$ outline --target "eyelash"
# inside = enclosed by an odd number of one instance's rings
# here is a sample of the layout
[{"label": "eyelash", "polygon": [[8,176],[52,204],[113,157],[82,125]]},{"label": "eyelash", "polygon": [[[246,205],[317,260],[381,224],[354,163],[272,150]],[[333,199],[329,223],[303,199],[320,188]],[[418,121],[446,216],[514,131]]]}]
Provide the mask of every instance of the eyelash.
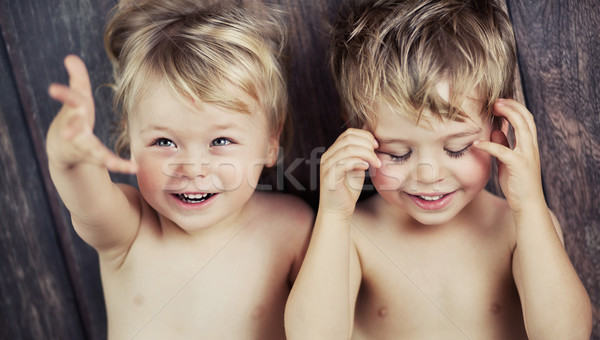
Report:
[{"label": "eyelash", "polygon": [[[174,146],[175,147],[177,146],[174,142],[169,139],[165,138],[158,138],[152,142],[150,146],[166,147],[170,147]],[[219,137],[211,141],[211,146],[225,146],[234,143],[231,139],[224,137]],[[222,144],[220,145],[216,142],[224,140],[226,144]],[[161,145],[161,144],[166,142],[172,144],[170,145]]]},{"label": "eyelash", "polygon": [[471,144],[470,144],[461,150],[457,151],[445,150],[449,157],[457,159],[465,155],[466,151],[473,145]]},{"label": "eyelash", "polygon": [[154,146],[163,147],[170,147],[171,145],[168,146],[160,145],[161,142],[165,142],[165,141],[172,144],[172,146],[176,146],[176,144],[172,141],[166,138],[158,138],[150,145]]},{"label": "eyelash", "polygon": [[[456,159],[460,158],[465,155],[468,150],[472,145],[473,144],[469,144],[469,145],[462,149],[458,151],[453,151],[445,149],[445,151],[449,157]],[[387,153],[387,154],[390,158],[391,161],[395,163],[402,163],[406,161],[412,155],[412,151],[411,149],[408,153],[399,156]]]},{"label": "eyelash", "polygon": [[411,149],[408,153],[399,156],[387,153],[387,154],[390,158],[391,161],[395,163],[402,163],[406,161],[411,155],[412,154],[412,150]]},{"label": "eyelash", "polygon": [[[225,146],[234,143],[231,139],[224,137],[220,137],[215,139],[211,142],[211,146]],[[216,145],[215,141],[221,141],[219,140],[224,140],[225,142],[225,144],[223,145]]]}]

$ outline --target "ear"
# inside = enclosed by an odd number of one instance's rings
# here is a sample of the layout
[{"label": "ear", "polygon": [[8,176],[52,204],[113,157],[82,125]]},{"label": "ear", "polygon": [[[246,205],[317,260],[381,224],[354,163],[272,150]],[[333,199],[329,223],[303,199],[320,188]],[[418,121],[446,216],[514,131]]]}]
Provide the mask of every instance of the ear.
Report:
[{"label": "ear", "polygon": [[509,133],[509,124],[508,120],[503,117],[502,116],[501,124],[501,128],[500,130],[506,135],[510,134]]},{"label": "ear", "polygon": [[266,157],[267,161],[265,165],[267,167],[271,167],[275,165],[278,159],[279,147],[279,139],[277,136],[273,136],[268,140]]}]

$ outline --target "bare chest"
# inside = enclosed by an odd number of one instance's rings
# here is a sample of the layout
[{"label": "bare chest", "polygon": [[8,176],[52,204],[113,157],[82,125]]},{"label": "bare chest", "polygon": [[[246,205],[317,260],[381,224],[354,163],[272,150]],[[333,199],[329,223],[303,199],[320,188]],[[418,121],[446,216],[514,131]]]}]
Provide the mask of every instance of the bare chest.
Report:
[{"label": "bare chest", "polygon": [[120,272],[104,275],[103,279],[109,324],[110,338],[171,339],[190,339],[194,338],[211,339],[237,338],[244,339],[283,339],[283,313],[285,301],[289,292],[288,277],[288,265],[267,251],[247,251],[233,247],[190,254],[169,250],[151,252],[135,255],[131,263]]},{"label": "bare chest", "polygon": [[458,235],[452,237],[421,240],[380,238],[376,235],[358,242],[363,278],[357,302],[355,316],[355,339],[395,338],[444,339],[520,339],[525,335],[519,298],[511,272],[512,257],[508,246],[497,242],[482,242],[478,238]]}]

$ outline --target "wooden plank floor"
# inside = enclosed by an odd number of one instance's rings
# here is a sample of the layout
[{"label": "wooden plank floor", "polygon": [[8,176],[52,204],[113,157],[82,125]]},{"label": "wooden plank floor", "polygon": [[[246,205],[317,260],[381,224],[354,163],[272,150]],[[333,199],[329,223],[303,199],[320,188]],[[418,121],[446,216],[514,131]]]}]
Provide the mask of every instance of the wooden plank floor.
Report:
[{"label": "wooden plank floor", "polygon": [[[0,164],[3,170],[0,176],[0,265],[0,339],[105,339],[106,321],[96,254],[74,234],[68,215],[49,180],[44,149],[44,139],[49,123],[61,106],[48,97],[46,90],[51,81],[67,82],[62,60],[67,53],[80,54],[88,66],[95,92],[97,114],[96,133],[109,144],[114,115],[111,110],[111,91],[99,85],[110,82],[111,69],[102,45],[102,32],[108,11],[117,0],[1,0],[0,5]],[[596,0],[547,0],[525,1],[507,0],[508,8],[515,27],[524,100],[536,119],[543,169],[543,177],[547,200],[563,226],[567,250],[591,297],[595,308],[594,339],[600,339],[600,199],[597,194],[600,184],[600,9]],[[317,202],[317,159],[344,128],[337,97],[327,63],[328,23],[348,0],[271,0],[289,12],[289,87],[295,130],[294,144],[284,157],[283,164],[268,175],[264,183],[301,197],[315,207]],[[135,183],[131,177],[115,176],[115,180]]]}]

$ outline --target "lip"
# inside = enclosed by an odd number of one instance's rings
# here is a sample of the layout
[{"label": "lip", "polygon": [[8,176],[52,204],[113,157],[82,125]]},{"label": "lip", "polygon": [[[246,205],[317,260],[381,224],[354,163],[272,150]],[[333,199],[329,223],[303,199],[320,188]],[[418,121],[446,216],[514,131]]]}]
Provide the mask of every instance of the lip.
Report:
[{"label": "lip", "polygon": [[[439,210],[443,209],[449,205],[453,198],[456,191],[444,194],[442,193],[428,194],[423,193],[421,194],[412,194],[406,193],[416,206],[424,210],[432,211]],[[432,201],[428,201],[421,198],[419,196],[431,197],[440,196],[444,196],[438,200]]]},{"label": "lip", "polygon": [[201,195],[206,193],[190,192],[185,192],[183,193],[174,193],[170,194],[171,199],[175,201],[175,202],[180,208],[185,209],[191,210],[196,209],[201,209],[207,206],[212,204],[219,195],[219,193],[215,193],[210,197],[201,202],[197,203],[190,203],[183,201],[177,197],[178,194],[195,195]]}]

